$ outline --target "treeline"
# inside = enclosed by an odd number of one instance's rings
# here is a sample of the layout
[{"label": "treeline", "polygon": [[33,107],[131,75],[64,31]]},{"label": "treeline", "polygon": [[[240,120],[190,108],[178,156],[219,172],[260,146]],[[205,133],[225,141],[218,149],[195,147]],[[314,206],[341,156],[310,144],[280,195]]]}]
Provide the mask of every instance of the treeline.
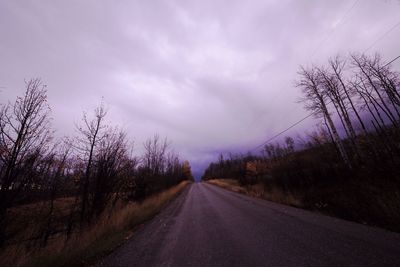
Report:
[{"label": "treeline", "polygon": [[[326,202],[327,209],[337,209],[336,214],[341,212],[356,201],[372,202],[367,198],[376,199],[380,193],[389,197],[391,202],[384,200],[382,205],[397,207],[393,199],[400,200],[395,194],[399,188],[400,177],[398,167],[400,163],[400,133],[399,129],[400,117],[400,84],[399,73],[393,70],[390,64],[383,63],[379,55],[372,56],[352,54],[347,58],[336,57],[329,60],[327,66],[300,67],[299,78],[296,85],[303,93],[301,101],[310,112],[320,120],[317,130],[296,141],[288,136],[283,142],[265,145],[261,155],[231,155],[225,159],[221,156],[217,162],[210,164],[201,179],[225,178],[236,179],[244,186],[262,182],[267,190],[272,188],[301,197],[305,207],[312,208],[315,203]],[[365,207],[365,216],[368,216],[368,207]],[[400,220],[398,209],[395,217]],[[348,218],[354,216],[347,213]]]},{"label": "treeline", "polygon": [[[38,79],[32,79],[26,83],[26,89],[24,95],[18,97],[14,103],[2,104],[0,112],[0,247],[19,234],[12,225],[19,222],[14,222],[10,210],[20,204],[40,202],[41,214],[47,214],[42,218],[43,226],[29,239],[36,240],[45,245],[49,237],[55,234],[71,235],[74,231],[92,225],[105,210],[111,210],[118,202],[139,201],[155,193],[177,184],[182,181],[193,179],[189,163],[181,161],[176,153],[171,150],[169,142],[156,135],[144,142],[144,153],[141,157],[132,154],[133,144],[122,129],[106,123],[107,111],[103,104],[96,108],[93,114],[84,113],[81,123],[77,125],[77,136],[59,140],[54,138],[51,122],[51,110],[47,100],[46,86]],[[60,198],[68,199],[68,211],[60,219],[55,203]]]}]

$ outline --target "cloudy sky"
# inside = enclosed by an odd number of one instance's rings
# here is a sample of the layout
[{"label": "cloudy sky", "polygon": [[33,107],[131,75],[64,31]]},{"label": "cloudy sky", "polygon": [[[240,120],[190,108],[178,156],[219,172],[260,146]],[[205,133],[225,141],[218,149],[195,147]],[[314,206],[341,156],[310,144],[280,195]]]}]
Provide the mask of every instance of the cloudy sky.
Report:
[{"label": "cloudy sky", "polygon": [[[49,100],[53,110],[53,124],[58,136],[74,134],[74,123],[79,122],[83,111],[90,111],[104,98],[109,110],[108,120],[126,130],[135,142],[139,154],[143,140],[155,133],[168,137],[182,157],[190,160],[196,172],[215,158],[219,151],[247,151],[308,114],[298,105],[299,89],[293,86],[299,64],[325,63],[329,56],[354,52],[380,53],[387,62],[400,54],[400,0],[342,0],[338,1],[288,0],[221,1],[217,0],[188,1],[184,0],[146,1],[108,1],[0,0],[0,103],[12,100],[24,90],[24,80],[39,76],[48,87]],[[310,119],[294,129],[290,134],[295,135],[311,129],[317,123]],[[392,65],[400,70],[400,59]]]}]

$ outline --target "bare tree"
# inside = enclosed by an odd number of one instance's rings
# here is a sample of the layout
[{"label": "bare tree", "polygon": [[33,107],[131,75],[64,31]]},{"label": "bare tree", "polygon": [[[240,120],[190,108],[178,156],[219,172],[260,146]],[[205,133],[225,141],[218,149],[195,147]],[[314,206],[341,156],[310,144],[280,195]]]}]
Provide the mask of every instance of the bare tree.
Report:
[{"label": "bare tree", "polygon": [[320,79],[319,83],[322,89],[321,93],[327,96],[332,104],[340,120],[348,138],[355,138],[355,133],[350,121],[348,117],[348,113],[346,112],[346,108],[344,104],[340,93],[339,84],[336,78],[328,72],[328,70],[322,68],[318,68],[318,75]]},{"label": "bare tree", "polygon": [[346,83],[343,72],[346,64],[345,60],[338,56],[337,56],[332,59],[329,60],[329,65],[334,74],[339,82],[341,86],[341,90],[339,90],[341,98],[342,99],[346,99],[350,105],[351,109],[354,113],[365,135],[366,133],[367,135],[367,130],[358,110],[357,111],[356,105],[354,102],[352,98],[354,95],[352,92],[351,88],[351,84]]},{"label": "bare tree", "polygon": [[356,139],[357,135],[352,123],[349,113],[349,108],[348,101],[352,101],[347,98],[345,91],[343,80],[341,76],[341,70],[342,66],[339,65],[338,58],[335,62],[330,59],[330,64],[334,70],[333,74],[329,69],[322,68],[318,68],[319,84],[322,90],[322,94],[328,97],[329,101],[334,108],[341,123],[348,139],[351,145],[350,148],[351,152],[355,153],[359,157],[358,148],[356,143]]},{"label": "bare tree", "polygon": [[47,94],[44,86],[40,79],[31,79],[26,84],[26,90],[24,96],[17,98],[14,104],[9,103],[1,107],[0,116],[0,147],[1,151],[0,156],[1,165],[0,196],[0,243],[4,242],[4,223],[7,209],[13,205],[13,202],[23,189],[30,187],[32,182],[32,177],[29,172],[34,169],[40,158],[48,149],[48,144],[51,138],[50,123],[49,113],[50,109],[47,103]]},{"label": "bare tree", "polygon": [[152,175],[161,175],[164,168],[166,152],[168,147],[168,143],[167,139],[161,140],[159,136],[160,135],[156,135],[152,138],[147,140],[144,144],[145,153],[143,157],[145,167],[149,169],[150,170]]},{"label": "bare tree", "polygon": [[398,120],[400,117],[399,106],[400,108],[400,94],[398,86],[399,84],[399,73],[391,70],[390,65],[384,65],[381,63],[381,59],[379,55],[375,54],[376,55],[372,58],[365,57],[366,64],[365,64],[371,74],[375,80],[375,82],[379,87],[384,94],[386,94],[386,101],[392,106],[397,116]]},{"label": "bare tree", "polygon": [[[379,110],[384,113],[393,126],[397,128],[399,127],[399,114],[396,106],[397,92],[396,86],[385,86],[386,81],[380,81],[376,77],[381,75],[384,76],[389,77],[388,75],[384,75],[383,72],[388,72],[388,68],[383,67],[380,61],[380,57],[376,54],[372,59],[364,55],[358,55],[354,54],[351,55],[352,61],[352,65],[358,70],[357,77],[359,81],[357,84],[359,89],[359,93],[361,93],[368,97],[370,101],[376,108],[377,113]],[[396,74],[393,79],[387,82],[388,84],[395,83],[396,79]],[[397,112],[397,119],[394,113],[392,112]],[[388,100],[384,98],[386,93]],[[392,108],[388,106],[391,104]],[[385,78],[381,78],[385,80]]]},{"label": "bare tree", "polygon": [[301,87],[304,97],[300,100],[305,103],[305,109],[312,111],[314,115],[318,117],[323,116],[326,120],[339,151],[342,158],[346,165],[351,168],[351,164],[347,153],[344,147],[330,113],[327,106],[327,97],[320,85],[319,74],[318,69],[314,67],[309,69],[305,69],[304,67],[301,67],[299,74],[301,78],[297,83],[297,87]]},{"label": "bare tree", "polygon": [[285,137],[285,146],[286,144],[285,150],[285,154],[288,155],[294,152],[294,145],[295,143],[293,138],[289,136]]},{"label": "bare tree", "polygon": [[166,155],[169,144],[167,139],[161,140],[159,135],[154,135],[154,137],[149,139],[144,143],[144,147],[145,151],[142,159],[143,163],[144,175],[144,179],[148,180],[147,184],[149,184],[151,188],[147,188],[146,191],[151,191],[158,190],[156,184],[156,180],[160,178],[164,174],[165,168],[166,159]]},{"label": "bare tree", "polygon": [[82,159],[85,163],[85,168],[83,176],[80,182],[81,192],[80,201],[80,214],[81,222],[83,222],[84,218],[87,214],[87,209],[89,193],[90,181],[92,173],[92,168],[96,150],[98,145],[102,140],[104,138],[107,127],[104,121],[107,112],[102,102],[100,106],[95,109],[93,119],[89,119],[86,113],[83,114],[83,126],[79,126],[77,127],[79,134],[81,135],[77,138],[78,142],[76,147],[83,157]]},{"label": "bare tree", "polygon": [[47,171],[43,174],[43,178],[46,179],[45,183],[43,185],[45,191],[48,195],[45,200],[49,199],[44,206],[44,208],[47,208],[47,213],[43,216],[44,223],[39,230],[39,235],[41,242],[41,246],[45,246],[50,236],[54,234],[63,231],[56,228],[55,225],[56,223],[57,225],[55,211],[56,213],[55,201],[58,196],[60,191],[65,190],[65,181],[63,181],[63,176],[65,178],[68,167],[68,161],[69,155],[71,151],[71,142],[65,139],[61,141],[61,145],[58,143],[54,145],[51,153],[49,153],[47,163]]},{"label": "bare tree", "polygon": [[109,129],[100,142],[96,156],[95,168],[93,176],[92,186],[90,192],[91,198],[90,196],[91,217],[94,215],[99,216],[104,210],[113,197],[115,202],[119,192],[121,189],[124,182],[122,180],[128,177],[123,175],[126,168],[129,168],[128,161],[126,137],[125,133],[116,128],[114,129]]}]

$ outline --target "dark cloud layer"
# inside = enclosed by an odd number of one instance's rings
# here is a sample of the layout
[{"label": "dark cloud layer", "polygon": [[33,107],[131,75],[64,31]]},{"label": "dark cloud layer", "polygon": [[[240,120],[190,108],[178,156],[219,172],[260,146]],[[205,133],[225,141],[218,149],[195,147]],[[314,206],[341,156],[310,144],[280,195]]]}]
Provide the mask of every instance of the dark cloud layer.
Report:
[{"label": "dark cloud layer", "polygon": [[[198,169],[214,158],[217,151],[242,150],[250,149],[304,116],[305,112],[297,101],[300,91],[293,86],[299,64],[324,63],[329,56],[357,51],[361,52],[375,44],[368,52],[380,52],[386,61],[398,55],[400,44],[400,26],[380,40],[383,34],[400,20],[400,2],[394,0],[342,1],[276,1],[43,1],[5,1],[0,1],[0,69],[1,103],[22,93],[24,78],[41,77],[48,86],[50,101],[53,107],[54,125],[59,135],[73,133],[74,123],[78,121],[83,110],[89,110],[98,104],[103,95],[110,110],[110,120],[123,126],[135,140],[139,150],[144,139],[156,132],[173,140],[174,147]],[[300,133],[316,123],[310,120],[293,130],[292,134]]]}]

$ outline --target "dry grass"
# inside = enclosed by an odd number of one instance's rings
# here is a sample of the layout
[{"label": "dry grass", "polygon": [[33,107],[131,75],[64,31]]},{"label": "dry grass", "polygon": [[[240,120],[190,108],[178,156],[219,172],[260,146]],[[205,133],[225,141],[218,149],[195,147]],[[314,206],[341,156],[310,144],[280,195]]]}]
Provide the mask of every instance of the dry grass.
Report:
[{"label": "dry grass", "polygon": [[91,228],[74,235],[66,242],[65,236],[61,235],[51,240],[47,246],[39,250],[33,250],[27,251],[24,247],[16,245],[8,248],[0,254],[0,266],[73,266],[89,264],[95,262],[98,258],[107,254],[120,245],[133,234],[135,228],[153,217],[162,210],[165,205],[174,198],[187,186],[189,182],[185,181],[176,186],[150,197],[139,203],[130,203],[111,213],[104,214]]},{"label": "dry grass", "polygon": [[207,183],[209,183],[235,192],[245,194],[247,193],[245,188],[240,186],[237,180],[229,179],[210,179],[212,180],[207,180]]},{"label": "dry grass", "polygon": [[266,189],[263,191],[262,198],[263,198],[267,200],[283,204],[301,208],[304,208],[303,197],[299,195],[296,195],[292,193],[288,192],[284,192],[281,190],[274,188],[268,188],[270,189]]},{"label": "dry grass", "polygon": [[[9,244],[18,244],[24,242],[23,240],[27,240],[37,235],[41,228],[46,224],[46,220],[49,216],[50,201],[41,201],[30,204],[26,204],[13,207],[8,212],[8,217],[10,219],[9,225],[7,230],[8,234],[12,236],[8,241]],[[63,228],[64,227],[63,223],[65,219],[69,214],[74,201],[73,196],[68,198],[59,198],[54,201],[54,208],[52,216],[60,224],[52,226],[59,228]]]},{"label": "dry grass", "polygon": [[303,207],[302,198],[301,196],[296,195],[286,192],[282,192],[281,190],[274,188],[266,188],[263,184],[259,183],[254,185],[240,186],[237,180],[229,179],[213,179],[206,182],[235,192],[240,193],[254,197],[260,198],[279,203],[292,206],[299,207]]},{"label": "dry grass", "polygon": [[267,187],[260,183],[254,185],[240,186],[237,181],[229,179],[214,179],[207,182],[229,190],[279,203],[309,210],[340,218],[374,226],[381,227],[396,232],[400,232],[400,193],[396,184],[391,185],[387,182],[382,184],[369,182],[365,180],[362,181],[354,179],[328,185],[323,187],[321,186],[316,190],[312,188],[308,191],[293,193],[295,192],[284,191],[275,186]]}]

